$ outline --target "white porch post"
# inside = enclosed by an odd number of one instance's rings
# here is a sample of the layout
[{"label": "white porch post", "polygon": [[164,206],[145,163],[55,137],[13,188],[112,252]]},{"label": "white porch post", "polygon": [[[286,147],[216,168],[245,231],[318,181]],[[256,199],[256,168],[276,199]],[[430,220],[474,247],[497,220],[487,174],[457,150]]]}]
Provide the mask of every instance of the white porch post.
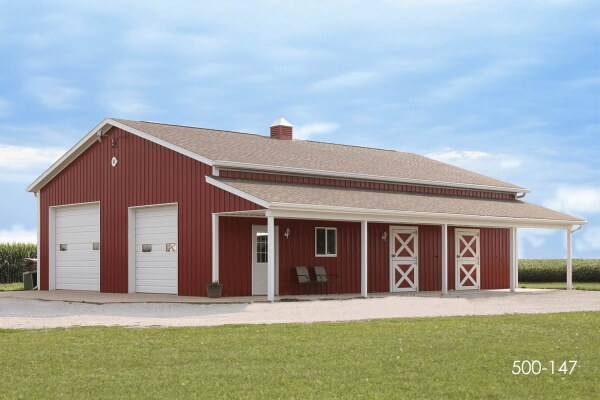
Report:
[{"label": "white porch post", "polygon": [[447,228],[448,228],[447,224],[442,224],[442,232],[441,236],[442,246],[442,252],[441,256],[442,258],[442,295],[448,295],[448,251]]},{"label": "white porch post", "polygon": [[518,228],[515,227],[515,231],[514,233],[515,239],[514,243],[515,249],[515,261],[514,280],[515,288],[519,288],[519,281],[518,277],[519,271],[519,263],[518,242]]},{"label": "white porch post", "polygon": [[570,227],[566,229],[567,239],[567,290],[572,290],[573,286],[572,285],[572,227]]},{"label": "white porch post", "polygon": [[37,290],[40,290],[40,263],[41,257],[40,253],[41,249],[41,192],[38,192],[34,195],[37,199],[37,248],[36,255],[37,261],[36,274],[37,280],[36,282]]},{"label": "white porch post", "polygon": [[219,216],[213,212],[212,217],[212,281],[215,282],[219,280]]},{"label": "white porch post", "polygon": [[510,246],[510,265],[509,269],[510,269],[509,287],[511,292],[515,292],[515,274],[516,254],[515,256],[516,248],[516,228],[511,226],[510,231],[510,240],[509,238]]},{"label": "white porch post", "polygon": [[368,243],[367,236],[367,221],[361,221],[361,296],[365,298],[367,297],[367,284],[368,260],[367,247]]},{"label": "white porch post", "polygon": [[274,216],[268,216],[267,219],[268,250],[268,263],[267,286],[268,284],[267,293],[268,301],[274,302],[275,284],[275,237]]}]

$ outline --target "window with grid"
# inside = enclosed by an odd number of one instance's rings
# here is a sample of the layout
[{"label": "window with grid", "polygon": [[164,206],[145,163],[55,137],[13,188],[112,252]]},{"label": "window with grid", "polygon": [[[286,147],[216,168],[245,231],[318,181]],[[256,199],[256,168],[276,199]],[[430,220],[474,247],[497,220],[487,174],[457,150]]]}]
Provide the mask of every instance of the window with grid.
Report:
[{"label": "window with grid", "polygon": [[268,263],[268,234],[258,232],[256,239],[256,263]]},{"label": "window with grid", "polygon": [[315,241],[315,252],[316,256],[337,256],[337,228],[325,228],[319,227],[316,228]]}]

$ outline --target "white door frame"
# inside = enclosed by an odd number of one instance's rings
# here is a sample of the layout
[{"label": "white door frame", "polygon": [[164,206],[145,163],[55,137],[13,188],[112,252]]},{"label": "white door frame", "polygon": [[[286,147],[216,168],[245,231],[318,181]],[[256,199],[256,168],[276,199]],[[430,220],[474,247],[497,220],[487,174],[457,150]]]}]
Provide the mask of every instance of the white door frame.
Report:
[{"label": "white door frame", "polygon": [[[56,243],[56,209],[73,206],[90,205],[97,204],[99,209],[100,221],[99,229],[101,234],[102,222],[102,216],[100,204],[100,201],[93,201],[91,202],[87,202],[77,203],[49,206],[49,223],[48,228],[49,238],[49,252],[48,285],[48,290],[56,290],[56,280],[55,276],[56,270],[56,251],[55,247]],[[100,283],[101,285],[102,269],[102,265],[101,250],[99,255]],[[100,249],[102,249],[102,237],[100,237],[101,246]]]},{"label": "white door frame", "polygon": [[[481,286],[480,275],[481,266],[480,263],[480,229],[457,229],[455,231],[455,290],[479,290]],[[474,236],[474,243],[472,241],[466,244],[472,249],[472,244],[475,245],[475,257],[462,257],[460,253],[460,246],[461,234],[470,235]],[[464,270],[469,277],[465,277],[464,281],[468,279],[471,282],[474,277],[477,283],[473,286],[464,286],[461,284],[460,277],[461,263],[466,262],[475,266],[469,271]],[[475,275],[473,278],[473,272]]]},{"label": "white door frame", "polygon": [[179,296],[179,256],[180,252],[179,239],[179,211],[178,202],[173,203],[168,203],[144,205],[128,207],[128,293],[136,293],[136,210],[142,208],[160,207],[169,206],[175,206],[177,211],[177,274],[176,278],[177,284],[177,296]]},{"label": "white door frame", "polygon": [[[389,262],[389,270],[390,292],[413,291],[418,291],[418,272],[419,268],[418,257],[418,226],[400,226],[390,225],[389,230],[389,251],[390,255]],[[395,231],[405,231],[402,233],[414,233],[414,257],[395,257],[394,246],[395,239],[393,233]],[[403,260],[408,263],[409,262],[413,263],[414,274],[413,272],[414,279],[413,286],[405,288],[396,288],[395,275],[395,269],[394,260]]]},{"label": "white door frame", "polygon": [[[261,232],[267,233],[267,225],[252,225],[252,232],[251,267],[251,293],[253,296],[255,295],[253,291],[254,285],[254,271],[256,263],[256,233]],[[277,224],[275,227],[275,244],[274,242],[275,250],[275,295],[279,295],[279,232]]]}]

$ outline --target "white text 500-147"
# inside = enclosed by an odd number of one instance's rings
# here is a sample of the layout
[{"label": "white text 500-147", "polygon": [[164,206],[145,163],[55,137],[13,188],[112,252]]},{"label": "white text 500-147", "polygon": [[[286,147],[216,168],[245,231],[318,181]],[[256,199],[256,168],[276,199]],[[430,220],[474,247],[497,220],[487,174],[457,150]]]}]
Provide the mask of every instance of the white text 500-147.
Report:
[{"label": "white text 500-147", "polygon": [[538,375],[544,373],[570,375],[574,372],[578,362],[577,360],[556,361],[552,360],[544,364],[538,360],[513,360],[512,372],[513,375]]}]

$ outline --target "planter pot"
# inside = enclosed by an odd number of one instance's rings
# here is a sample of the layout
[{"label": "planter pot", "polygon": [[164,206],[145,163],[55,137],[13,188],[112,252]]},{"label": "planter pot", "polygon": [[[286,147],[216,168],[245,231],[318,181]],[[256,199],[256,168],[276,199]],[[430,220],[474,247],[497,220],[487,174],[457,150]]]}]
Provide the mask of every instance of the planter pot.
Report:
[{"label": "planter pot", "polygon": [[220,298],[222,295],[222,290],[223,284],[219,284],[209,283],[206,286],[207,293],[209,298]]}]

